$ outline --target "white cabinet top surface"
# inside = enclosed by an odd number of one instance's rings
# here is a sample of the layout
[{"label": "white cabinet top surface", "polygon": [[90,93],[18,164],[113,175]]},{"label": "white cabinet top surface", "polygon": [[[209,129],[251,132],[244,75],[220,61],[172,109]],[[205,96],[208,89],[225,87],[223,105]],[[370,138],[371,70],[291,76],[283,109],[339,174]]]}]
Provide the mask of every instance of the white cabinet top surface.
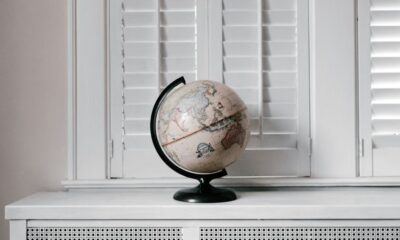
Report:
[{"label": "white cabinet top surface", "polygon": [[155,219],[253,219],[382,219],[400,219],[400,188],[394,187],[357,187],[318,188],[283,188],[243,189],[235,190],[239,198],[233,202],[205,204],[184,203],[173,200],[172,196],[177,189],[163,188],[120,190],[86,190],[67,192],[44,192],[35,194],[6,206],[5,215],[7,219]]}]

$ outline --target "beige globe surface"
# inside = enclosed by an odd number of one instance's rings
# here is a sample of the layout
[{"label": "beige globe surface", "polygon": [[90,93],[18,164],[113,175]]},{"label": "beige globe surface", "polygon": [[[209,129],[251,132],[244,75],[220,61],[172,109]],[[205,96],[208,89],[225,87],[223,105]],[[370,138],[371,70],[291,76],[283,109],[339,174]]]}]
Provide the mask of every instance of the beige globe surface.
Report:
[{"label": "beige globe surface", "polygon": [[232,89],[227,86],[217,82],[205,80],[199,80],[188,84],[178,87],[166,96],[160,106],[157,117],[157,136],[164,153],[177,165],[192,172],[199,173],[212,173],[221,170],[235,161],[245,149],[248,140],[249,132],[249,118],[246,106],[240,98]]}]

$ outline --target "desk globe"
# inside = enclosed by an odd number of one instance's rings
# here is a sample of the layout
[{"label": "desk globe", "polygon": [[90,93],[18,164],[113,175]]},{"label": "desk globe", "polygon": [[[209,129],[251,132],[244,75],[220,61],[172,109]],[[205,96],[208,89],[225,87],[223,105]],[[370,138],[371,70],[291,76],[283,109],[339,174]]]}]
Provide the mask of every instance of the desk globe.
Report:
[{"label": "desk globe", "polygon": [[157,151],[164,162],[175,171],[185,176],[199,180],[200,184],[195,188],[180,190],[174,195],[174,199],[189,202],[217,202],[230,201],[236,199],[235,193],[228,189],[216,188],[210,185],[210,181],[215,178],[221,177],[227,174],[225,168],[236,160],[245,149],[249,134],[249,118],[246,106],[240,98],[232,89],[225,85],[217,82],[206,80],[199,80],[186,84],[184,78],[182,77],[173,82],[164,89],[158,98],[153,109],[150,124],[152,140]]}]

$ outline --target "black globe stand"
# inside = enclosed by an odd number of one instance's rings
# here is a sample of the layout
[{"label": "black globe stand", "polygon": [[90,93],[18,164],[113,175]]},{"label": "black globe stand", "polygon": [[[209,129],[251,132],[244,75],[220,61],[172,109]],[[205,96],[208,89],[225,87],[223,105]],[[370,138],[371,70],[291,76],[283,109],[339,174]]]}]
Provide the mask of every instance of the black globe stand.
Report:
[{"label": "black globe stand", "polygon": [[155,149],[163,161],[171,168],[178,173],[184,176],[195,179],[199,181],[199,185],[193,188],[183,189],[176,192],[173,198],[176,200],[193,203],[210,203],[231,201],[237,199],[236,194],[232,191],[228,189],[213,187],[210,183],[213,179],[225,176],[227,173],[225,169],[213,173],[205,174],[197,173],[189,171],[177,165],[171,160],[168,157],[164,152],[158,140],[156,132],[157,126],[157,115],[160,105],[166,96],[176,87],[182,84],[186,84],[184,77],[180,77],[167,86],[161,93],[156,101],[151,114],[150,127],[151,136]]},{"label": "black globe stand", "polygon": [[206,203],[225,202],[234,200],[237,198],[234,192],[228,189],[214,187],[210,184],[210,180],[206,180],[201,177],[199,185],[193,188],[184,189],[177,191],[174,195],[174,199],[180,201],[195,203]]}]

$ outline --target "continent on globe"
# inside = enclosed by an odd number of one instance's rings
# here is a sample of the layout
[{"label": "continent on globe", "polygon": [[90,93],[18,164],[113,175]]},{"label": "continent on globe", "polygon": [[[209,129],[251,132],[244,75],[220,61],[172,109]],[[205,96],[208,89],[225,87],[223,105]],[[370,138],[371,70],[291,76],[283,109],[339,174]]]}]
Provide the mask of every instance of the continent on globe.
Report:
[{"label": "continent on globe", "polygon": [[225,136],[222,140],[221,143],[224,148],[225,149],[229,149],[232,145],[237,144],[243,147],[243,146],[245,139],[245,131],[239,123],[235,123],[237,124],[231,126],[228,130],[226,135]]},{"label": "continent on globe", "polygon": [[208,117],[206,113],[206,109],[209,105],[210,101],[207,96],[210,95],[214,95],[216,92],[215,88],[211,85],[204,85],[186,94],[180,99],[179,103],[173,111],[171,119],[173,120],[182,131],[187,132],[188,130],[186,119],[185,115],[189,114],[193,118],[197,120],[199,124],[204,124],[204,122]]}]

